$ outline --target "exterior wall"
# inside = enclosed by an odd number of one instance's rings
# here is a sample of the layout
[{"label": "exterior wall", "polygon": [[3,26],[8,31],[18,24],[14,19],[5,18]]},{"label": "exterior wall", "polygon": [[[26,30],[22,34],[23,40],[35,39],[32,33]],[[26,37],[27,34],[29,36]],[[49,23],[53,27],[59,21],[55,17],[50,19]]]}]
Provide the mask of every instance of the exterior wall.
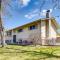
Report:
[{"label": "exterior wall", "polygon": [[50,35],[52,42],[51,40],[51,45],[56,45],[56,41],[57,35],[56,36],[57,32],[57,31],[56,27],[52,21],[51,23],[51,37]]},{"label": "exterior wall", "polygon": [[60,36],[58,36],[56,40],[56,45],[60,45]]},{"label": "exterior wall", "polygon": [[[12,35],[11,36],[7,36],[6,40],[11,40],[11,43],[13,43],[13,35],[16,35],[16,42],[19,42],[19,40],[25,41],[23,40],[32,41],[34,45],[35,44],[46,45],[52,45],[56,44],[56,28],[53,22],[51,20],[49,25],[49,20],[41,20],[41,21],[34,23],[31,24],[26,26],[23,28],[23,32],[17,32],[14,30],[12,30]],[[31,25],[36,25],[37,28],[33,30],[29,30],[28,27]],[[17,29],[16,28],[16,30],[17,30]]]},{"label": "exterior wall", "polygon": [[23,27],[23,32],[17,33],[19,32],[15,32],[13,29],[12,34],[12,36],[9,36],[5,39],[8,40],[8,39],[12,41],[10,42],[13,42],[13,35],[16,35],[16,42],[18,42],[20,40],[24,41],[25,40],[34,42],[32,43],[35,44],[40,44],[44,45],[45,44],[46,32],[46,22],[47,21],[43,20],[39,22],[38,21],[35,25],[34,23],[31,25],[34,25],[38,28],[33,30],[28,30],[29,25],[28,27],[27,25],[24,29]]},{"label": "exterior wall", "polygon": [[13,43],[13,32],[11,30],[12,34],[7,36],[7,31],[5,34],[5,43],[7,41],[9,43]]},{"label": "exterior wall", "polygon": [[41,35],[42,45],[45,45],[46,33],[46,21],[43,21],[42,19],[41,24]]},{"label": "exterior wall", "polygon": [[56,34],[57,34],[56,30],[56,26],[55,26],[53,21],[51,20],[46,20],[46,40],[45,38],[46,42],[45,40],[45,45],[56,45],[56,36],[57,38]]},{"label": "exterior wall", "polygon": [[41,30],[40,22],[35,23],[37,24],[34,23],[31,25],[35,25],[37,28],[33,30],[29,30],[28,27],[30,26],[27,26],[23,28],[23,32],[17,32],[13,30],[12,32],[12,36],[7,36],[6,40],[11,40],[13,43],[13,35],[16,35],[16,42],[18,42],[20,40],[24,41],[25,40],[34,42],[32,43],[35,44],[41,44],[42,40],[41,42],[41,35],[40,37],[41,32],[40,28]]},{"label": "exterior wall", "polygon": [[11,44],[12,42],[13,44],[13,37],[11,36],[7,36],[6,35],[5,40],[9,40]]},{"label": "exterior wall", "polygon": [[17,41],[22,40],[32,41],[34,44],[41,44],[40,33],[40,23],[38,23],[36,24],[37,28],[37,29],[32,30],[28,30],[28,27],[25,27],[23,30],[23,32],[17,33],[16,32]]},{"label": "exterior wall", "polygon": [[57,35],[55,34],[57,34],[55,25],[52,23],[51,24],[51,36],[49,37],[54,38],[56,39]]},{"label": "exterior wall", "polygon": [[55,45],[56,43],[56,39],[57,35],[56,37],[57,32],[56,31],[56,27],[52,21],[53,20],[49,20],[47,24],[48,29],[47,29],[46,33],[47,31],[46,35],[47,33],[46,42],[47,40],[46,44],[49,45]]}]

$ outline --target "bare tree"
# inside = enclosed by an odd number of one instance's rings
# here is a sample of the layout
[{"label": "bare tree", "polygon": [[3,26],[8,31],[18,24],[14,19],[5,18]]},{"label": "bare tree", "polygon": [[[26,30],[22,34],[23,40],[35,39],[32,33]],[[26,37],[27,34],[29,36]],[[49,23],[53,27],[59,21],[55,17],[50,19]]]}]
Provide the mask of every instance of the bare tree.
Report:
[{"label": "bare tree", "polygon": [[4,38],[4,28],[2,23],[1,16],[0,17],[0,30],[1,42],[2,47],[4,47],[5,42],[4,44],[5,41]]},{"label": "bare tree", "polygon": [[5,7],[4,6],[3,4],[2,6],[2,2],[5,0],[0,0],[0,31],[1,43],[2,47],[4,47],[5,43],[5,36],[4,38],[5,35],[3,23],[2,18],[2,12],[5,12],[3,11]]},{"label": "bare tree", "polygon": [[1,0],[0,1],[0,30],[1,42],[2,47],[4,47],[4,41],[5,43],[4,36],[4,29],[1,17]]},{"label": "bare tree", "polygon": [[[5,44],[4,35],[5,37],[4,33],[5,35],[4,28],[3,21],[2,20],[2,16],[6,14],[9,14],[9,17],[11,15],[10,11],[7,11],[5,10],[8,5],[12,10],[14,8],[12,6],[14,5],[11,5],[12,0],[0,0],[0,31],[1,43],[1,44],[3,48]],[[17,0],[20,1],[21,1],[22,4],[22,0]]]}]

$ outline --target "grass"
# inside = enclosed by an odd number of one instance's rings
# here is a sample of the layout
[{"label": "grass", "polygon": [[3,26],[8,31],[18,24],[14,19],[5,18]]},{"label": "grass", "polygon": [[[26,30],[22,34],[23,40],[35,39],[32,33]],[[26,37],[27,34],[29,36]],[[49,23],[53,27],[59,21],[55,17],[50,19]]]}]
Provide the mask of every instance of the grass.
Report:
[{"label": "grass", "polygon": [[4,48],[0,48],[0,60],[60,60],[60,46],[37,46],[39,45],[35,46],[21,46],[13,45],[10,45],[6,46]]}]

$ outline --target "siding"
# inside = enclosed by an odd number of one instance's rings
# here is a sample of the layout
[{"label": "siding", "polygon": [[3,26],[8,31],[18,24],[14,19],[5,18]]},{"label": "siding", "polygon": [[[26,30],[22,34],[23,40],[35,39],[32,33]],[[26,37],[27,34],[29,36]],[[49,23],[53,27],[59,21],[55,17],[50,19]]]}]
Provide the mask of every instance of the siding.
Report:
[{"label": "siding", "polygon": [[17,41],[21,39],[23,40],[32,41],[37,44],[41,44],[40,35],[40,23],[37,24],[37,29],[32,30],[28,30],[28,27],[24,28],[23,32],[15,34],[17,35]]},{"label": "siding", "polygon": [[[12,36],[9,37],[7,36],[7,38],[6,38],[8,40],[8,39],[11,40],[13,42],[13,35],[16,35],[16,40],[17,40],[17,42],[19,42],[19,40],[22,40],[22,41],[27,40],[27,41],[32,41],[34,44],[49,45],[50,44],[50,45],[54,45],[56,43],[56,28],[54,24],[52,21],[50,21],[51,24],[50,24],[50,28],[49,28],[49,20],[41,20],[41,21],[35,23],[32,23],[26,26],[24,26],[24,28],[22,27],[23,28],[23,32],[18,33],[18,32],[15,32],[15,29],[12,31]],[[30,25],[36,25],[37,26],[37,29],[34,29],[34,30],[28,30],[28,28]],[[50,38],[52,40],[49,42],[49,39],[48,38]],[[49,30],[49,29],[51,29]]]},{"label": "siding", "polygon": [[[50,27],[49,26],[49,20],[47,21],[46,22],[46,39],[45,44],[48,45],[55,45],[56,43],[56,37],[57,31],[56,33],[56,28],[53,22],[50,20]],[[50,30],[49,31],[49,29],[50,29]]]},{"label": "siding", "polygon": [[57,37],[56,41],[56,45],[60,45],[60,36],[58,37]]},{"label": "siding", "polygon": [[41,35],[42,45],[45,45],[46,33],[46,22],[42,20],[41,23]]}]

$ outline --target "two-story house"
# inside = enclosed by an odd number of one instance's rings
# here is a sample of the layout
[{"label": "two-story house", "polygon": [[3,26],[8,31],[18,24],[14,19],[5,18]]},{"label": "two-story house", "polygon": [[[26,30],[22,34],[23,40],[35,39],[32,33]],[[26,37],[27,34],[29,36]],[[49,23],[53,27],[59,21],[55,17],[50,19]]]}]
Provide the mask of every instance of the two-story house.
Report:
[{"label": "two-story house", "polygon": [[7,34],[6,41],[7,39],[6,43],[8,41],[10,43],[20,43],[25,42],[26,44],[29,43],[35,44],[46,45],[56,45],[57,41],[56,43],[57,38],[56,40],[57,36],[56,37],[57,33],[57,29],[58,25],[55,19],[53,18],[43,18],[45,19],[40,19],[26,24],[12,29],[7,31]]}]

